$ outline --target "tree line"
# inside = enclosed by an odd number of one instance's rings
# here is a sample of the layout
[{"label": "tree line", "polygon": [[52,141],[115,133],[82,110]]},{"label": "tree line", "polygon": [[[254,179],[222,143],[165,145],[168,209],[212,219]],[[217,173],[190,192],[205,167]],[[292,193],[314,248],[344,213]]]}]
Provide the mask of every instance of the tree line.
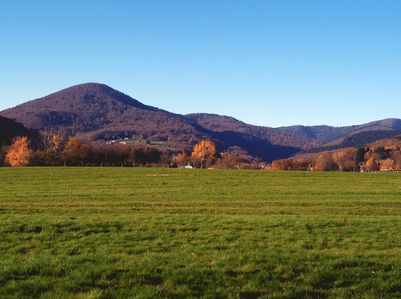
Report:
[{"label": "tree line", "polygon": [[136,166],[142,166],[161,163],[165,160],[164,153],[156,148],[149,146],[138,146],[109,145],[93,143],[85,143],[74,136],[66,137],[62,134],[54,133],[47,133],[42,136],[41,144],[33,146],[27,137],[17,137],[10,146],[3,146],[0,150],[0,165],[16,167],[21,166],[125,166],[129,165]]},{"label": "tree line", "polygon": [[0,146],[0,166],[10,166],[14,167],[23,166],[130,166],[134,167],[143,166],[184,167],[189,166],[199,168],[263,169],[282,170],[315,171],[401,171],[401,138],[398,143],[394,140],[361,147],[343,149],[338,151],[298,156],[293,158],[276,160],[268,164],[250,155],[239,147],[231,147],[219,154],[216,145],[212,140],[201,140],[189,151],[172,151],[168,149],[147,145],[108,144],[92,142],[84,142],[75,136],[67,136],[61,133],[42,133],[39,143],[37,139],[31,143],[28,137],[16,137],[10,146]]},{"label": "tree line", "polygon": [[179,151],[177,152],[149,145],[142,145],[134,144],[130,145],[122,144],[108,144],[92,142],[84,142],[74,135],[68,137],[61,133],[43,133],[40,142],[31,142],[28,137],[19,137],[15,138],[11,145],[0,147],[0,166],[10,166],[14,167],[27,166],[146,166],[180,167],[189,166],[199,168],[208,168],[212,167],[221,168],[258,168],[260,161],[251,156],[241,149],[234,147],[230,148],[223,153],[219,153],[214,142],[210,140],[201,140],[193,147],[192,151]]},{"label": "tree line", "polygon": [[378,171],[401,171],[401,151],[399,146],[394,146],[394,145],[386,147],[381,145],[377,145],[375,146],[364,146],[356,148],[348,148],[333,152],[324,152],[317,155],[305,155],[298,157],[273,161],[271,167],[274,170],[289,170],[312,171],[363,171],[367,172]]}]

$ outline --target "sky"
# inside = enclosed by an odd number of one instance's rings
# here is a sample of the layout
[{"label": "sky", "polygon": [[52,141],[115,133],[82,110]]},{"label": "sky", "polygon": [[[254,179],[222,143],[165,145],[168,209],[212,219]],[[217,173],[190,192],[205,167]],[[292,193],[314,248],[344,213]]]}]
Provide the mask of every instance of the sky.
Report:
[{"label": "sky", "polygon": [[177,113],[207,112],[228,115],[252,124],[275,127],[298,124],[307,125],[327,124],[337,126],[357,124],[390,117],[401,118],[401,0],[309,0],[299,1],[275,0],[167,0],[84,0],[34,1],[11,0],[0,2],[0,111],[79,83],[90,82],[104,83],[131,96],[144,103]]}]

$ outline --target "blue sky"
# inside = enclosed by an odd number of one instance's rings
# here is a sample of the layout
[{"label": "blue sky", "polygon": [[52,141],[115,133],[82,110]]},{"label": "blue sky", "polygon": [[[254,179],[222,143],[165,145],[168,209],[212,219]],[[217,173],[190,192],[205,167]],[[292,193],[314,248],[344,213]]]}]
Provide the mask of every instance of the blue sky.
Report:
[{"label": "blue sky", "polygon": [[278,126],[298,124],[311,125],[319,124],[342,125],[355,124],[388,117],[401,117],[401,1],[381,0],[292,1],[180,0],[107,1],[103,0],[67,1],[14,1],[0,2],[0,110],[4,109],[78,83],[89,82],[102,82],[145,103],[178,113],[209,112],[232,116],[252,124]]}]

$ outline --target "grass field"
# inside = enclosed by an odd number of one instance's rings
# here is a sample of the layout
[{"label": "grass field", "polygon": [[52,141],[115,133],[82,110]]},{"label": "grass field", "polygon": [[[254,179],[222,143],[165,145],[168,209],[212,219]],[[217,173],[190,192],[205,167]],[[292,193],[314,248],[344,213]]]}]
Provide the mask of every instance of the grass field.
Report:
[{"label": "grass field", "polygon": [[319,173],[207,170],[110,168],[0,168],[0,297],[89,298],[153,298],[157,297],[176,298],[192,297],[231,298],[299,298],[303,297],[360,298],[401,297],[401,174]]}]

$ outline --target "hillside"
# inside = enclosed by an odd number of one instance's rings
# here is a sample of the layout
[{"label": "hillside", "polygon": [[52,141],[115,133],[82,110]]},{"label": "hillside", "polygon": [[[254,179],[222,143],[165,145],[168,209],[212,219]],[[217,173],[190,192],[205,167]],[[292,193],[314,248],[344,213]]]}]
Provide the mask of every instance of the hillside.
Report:
[{"label": "hillside", "polygon": [[200,125],[210,130],[220,132],[236,132],[245,133],[269,142],[276,145],[287,146],[303,149],[310,149],[324,144],[323,142],[295,132],[286,132],[279,129],[260,126],[250,125],[231,117],[204,113],[197,113],[195,114],[188,114],[186,116]]},{"label": "hillside", "polygon": [[[383,147],[387,149],[400,150],[401,146],[401,131],[368,131],[368,137],[363,137],[364,140],[370,139],[370,142],[360,143],[365,148],[375,149],[379,147]],[[319,148],[309,151],[297,153],[293,158],[298,159],[303,159],[312,160],[324,153],[334,153],[346,150],[357,150],[353,142],[349,142],[347,138],[342,144],[335,146]],[[354,135],[350,138],[355,138],[357,139],[366,134],[365,132],[361,132]]]},{"label": "hillside", "polygon": [[305,153],[314,153],[333,150],[364,145],[385,139],[392,138],[397,136],[401,134],[401,131],[395,130],[374,130],[372,131],[362,131],[357,133],[353,135],[348,136],[327,144],[321,147],[315,148],[305,151]]},{"label": "hillside", "polygon": [[18,136],[26,136],[30,137],[30,139],[36,140],[38,136],[38,133],[32,130],[30,130],[25,127],[21,124],[13,120],[3,117],[0,116],[0,146],[3,145],[7,145],[11,144],[13,139]]}]

